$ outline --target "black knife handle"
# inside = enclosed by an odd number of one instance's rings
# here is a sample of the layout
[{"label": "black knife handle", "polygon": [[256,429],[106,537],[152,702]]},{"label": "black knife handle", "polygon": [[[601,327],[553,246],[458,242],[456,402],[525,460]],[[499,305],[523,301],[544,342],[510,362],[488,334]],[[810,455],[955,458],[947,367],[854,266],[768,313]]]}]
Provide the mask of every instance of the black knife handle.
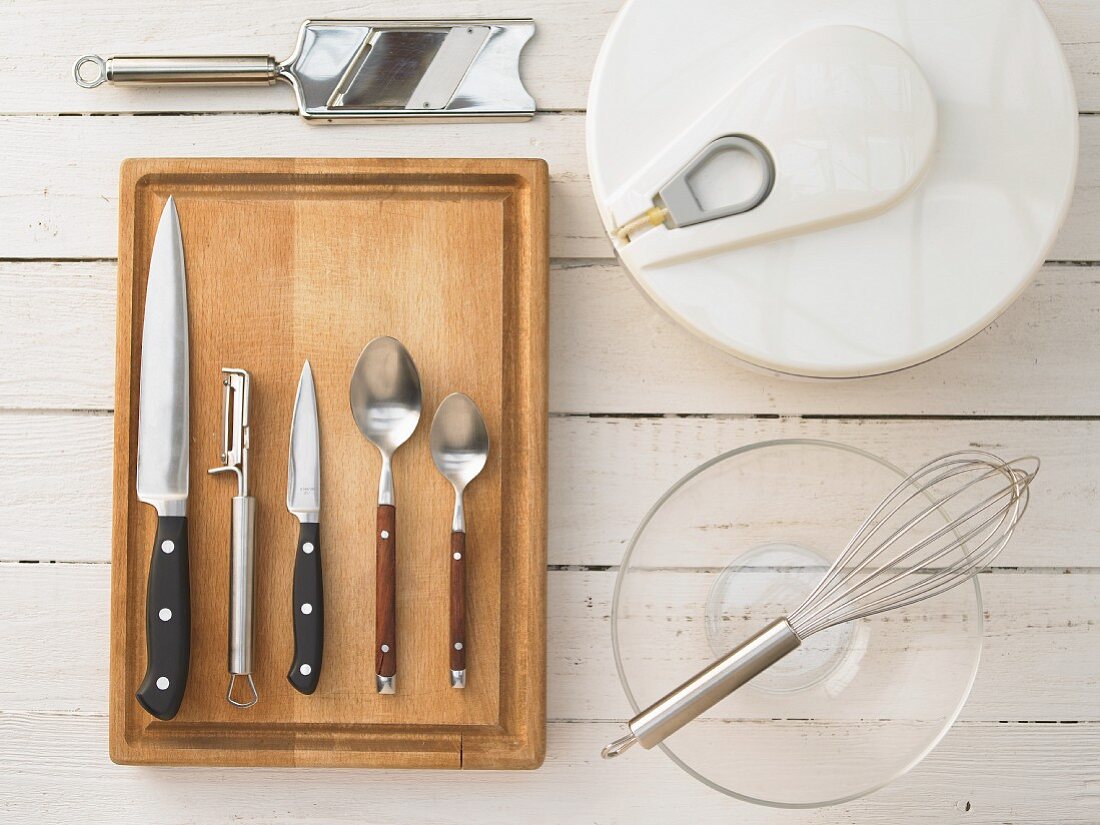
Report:
[{"label": "black knife handle", "polygon": [[323,585],[318,523],[302,523],[295,560],[292,604],[295,647],[294,660],[287,678],[298,691],[308,696],[316,690],[321,670],[323,655],[324,621]]},{"label": "black knife handle", "polygon": [[149,573],[146,607],[147,672],[135,696],[143,708],[158,719],[170,720],[177,714],[183,698],[188,675],[190,651],[190,601],[187,518],[179,516],[158,516],[158,524]]}]

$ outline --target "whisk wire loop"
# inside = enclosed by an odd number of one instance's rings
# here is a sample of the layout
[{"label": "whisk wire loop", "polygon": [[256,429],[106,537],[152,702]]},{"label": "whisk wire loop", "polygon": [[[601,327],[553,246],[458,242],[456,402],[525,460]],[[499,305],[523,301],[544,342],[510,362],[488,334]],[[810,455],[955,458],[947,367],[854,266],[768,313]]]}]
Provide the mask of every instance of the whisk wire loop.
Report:
[{"label": "whisk wire loop", "polygon": [[[949,454],[922,467],[900,484],[872,510],[811,594],[787,618],[801,640],[834,625],[912,604],[947,591],[989,564],[1009,541],[1028,503],[1028,486],[1038,470],[1038,460],[1030,457],[1009,463],[981,450]],[[965,495],[981,498],[949,522],[943,514],[945,506]],[[898,549],[898,543],[910,537],[938,514],[944,517],[944,523]],[[916,499],[927,501],[914,516],[904,515]],[[924,576],[923,570],[947,565]],[[994,480],[1000,486],[986,490]],[[1020,465],[1034,463],[1033,470]]]},{"label": "whisk wire loop", "polygon": [[[795,620],[800,611],[812,604],[822,593],[847,580],[834,581],[833,573],[849,567],[852,560],[874,536],[885,523],[916,497],[927,496],[928,488],[964,472],[969,468],[968,463],[955,457],[965,454],[955,453],[928,464],[914,472],[890,492],[867,516],[842,550],[831,567],[800,606],[789,617]],[[944,470],[945,467],[956,467],[944,471],[942,475],[927,483],[923,487],[916,485],[925,475],[936,470]],[[880,518],[881,512],[893,503],[894,507],[890,512]],[[899,501],[900,495],[908,489],[909,495]],[[933,511],[938,507],[934,505],[929,509]]]},{"label": "whisk wire loop", "polygon": [[[1012,506],[1012,501],[993,516],[972,529],[964,536],[959,537],[957,533],[961,526],[994,505],[1007,494],[1002,490],[969,509],[964,515],[941,527],[928,536],[899,553],[880,567],[878,571],[895,569],[910,557],[923,550],[942,538],[954,533],[957,540],[950,543],[929,557],[922,560],[921,567],[927,567],[934,564],[961,546],[965,553],[966,543],[971,540],[987,526],[1005,517]],[[910,520],[869,556],[868,562],[876,561],[877,557],[901,537],[914,529],[918,523],[955,497],[955,492],[941,502],[926,509],[917,517]],[[851,600],[881,589],[881,585],[869,591],[864,589],[874,578],[869,577],[848,591],[843,591]],[[858,568],[832,587],[832,591],[844,584]],[[888,584],[909,572],[904,568],[893,579],[882,584]],[[986,474],[957,492],[959,492],[984,479]],[[999,524],[990,529],[994,532]]]},{"label": "whisk wire loop", "polygon": [[[972,556],[968,565],[944,567],[925,578],[915,580],[900,590],[887,593],[870,602],[864,602],[858,611],[847,613],[856,599],[848,599],[828,611],[815,613],[812,623],[800,629],[800,637],[804,638],[838,623],[859,619],[887,610],[894,610],[932,597],[948,590],[986,565],[996,556],[1011,537],[1013,531],[1007,530],[979,556]],[[926,561],[926,565],[932,564],[942,556],[960,549],[966,542],[995,522],[993,532],[1007,519],[1015,504],[1009,503],[963,536],[956,542],[942,549],[940,553]],[[858,598],[863,599],[870,595],[914,574],[915,570],[906,568],[898,570],[888,579],[880,583],[870,590],[859,594]]]}]

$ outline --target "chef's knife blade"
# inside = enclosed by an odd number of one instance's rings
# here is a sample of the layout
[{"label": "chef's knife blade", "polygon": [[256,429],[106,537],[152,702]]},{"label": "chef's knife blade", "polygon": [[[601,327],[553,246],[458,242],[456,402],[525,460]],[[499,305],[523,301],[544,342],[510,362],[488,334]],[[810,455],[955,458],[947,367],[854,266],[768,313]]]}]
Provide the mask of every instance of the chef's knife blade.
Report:
[{"label": "chef's knife blade", "polygon": [[189,395],[187,294],[182,235],[174,198],[169,197],[162,211],[151,254],[143,324],[139,391],[137,470],[136,489],[138,499],[157,508],[158,524],[150,565],[146,603],[147,672],[135,695],[141,705],[154,716],[165,721],[175,717],[182,701],[188,673],[190,648],[190,607],[187,516],[189,473]]},{"label": "chef's knife blade", "polygon": [[288,468],[287,509],[300,519],[300,532],[295,559],[292,603],[295,646],[294,660],[287,679],[300,693],[311,694],[316,689],[322,665],[324,625],[323,589],[319,534],[320,496],[320,452],[318,415],[315,387],[310,363],[306,360],[300,376],[292,421]]}]

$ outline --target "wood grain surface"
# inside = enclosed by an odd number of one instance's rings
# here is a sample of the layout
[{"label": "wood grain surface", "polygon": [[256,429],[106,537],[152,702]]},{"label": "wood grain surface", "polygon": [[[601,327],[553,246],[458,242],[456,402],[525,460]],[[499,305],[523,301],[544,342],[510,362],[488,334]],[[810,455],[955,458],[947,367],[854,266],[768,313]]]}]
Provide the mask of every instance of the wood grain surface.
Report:
[{"label": "wood grain surface", "polygon": [[[123,166],[118,327],[112,674],[112,757],[119,762],[187,764],[534,767],[542,760],[544,656],[545,344],[545,165],[540,161],[368,161],[137,160]],[[143,666],[144,592],[154,511],[135,500],[137,393],[146,280],[154,230],[168,194],[176,198],[184,238],[189,300],[192,447],[190,496],[192,635],[191,673],[181,713],[169,723],[153,722],[132,700],[133,685]],[[451,690],[445,647],[449,624],[449,561],[437,537],[449,531],[451,494],[430,459],[424,426],[394,458],[400,525],[393,508],[375,510],[379,453],[359,432],[348,408],[348,380],[362,346],[383,333],[402,339],[418,363],[428,411],[455,388],[479,400],[497,448],[470,500],[480,554],[469,575],[477,606],[470,616],[471,638],[481,651],[468,691]],[[311,697],[296,693],[282,676],[293,655],[293,627],[287,617],[298,524],[284,509],[289,426],[299,366],[308,357],[315,372],[322,439],[323,526],[325,531],[326,655],[324,679]],[[222,367],[246,368],[252,373],[250,493],[257,498],[255,638],[257,705],[243,712],[224,701],[227,604],[229,495],[200,470],[218,463]],[[403,536],[395,556],[382,554],[378,568],[395,574],[396,603],[376,605],[373,583],[376,532],[391,545],[398,526]],[[375,693],[375,664],[385,676],[401,671],[396,696]]]}]

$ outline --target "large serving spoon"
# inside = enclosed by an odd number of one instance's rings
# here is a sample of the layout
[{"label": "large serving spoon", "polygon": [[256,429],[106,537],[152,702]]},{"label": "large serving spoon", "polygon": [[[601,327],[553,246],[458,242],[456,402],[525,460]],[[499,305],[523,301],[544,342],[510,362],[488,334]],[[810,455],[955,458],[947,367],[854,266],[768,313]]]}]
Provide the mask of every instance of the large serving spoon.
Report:
[{"label": "large serving spoon", "polygon": [[394,694],[396,686],[396,513],[392,466],[393,453],[414,433],[421,413],[421,386],[418,372],[412,358],[402,344],[392,337],[380,337],[371,341],[363,350],[352,374],[349,397],[353,416],[359,429],[379,450],[382,460],[380,476],[376,525],[376,621],[375,625],[376,691],[382,694]]},{"label": "large serving spoon", "polygon": [[465,608],[466,527],[463,500],[464,488],[484,469],[489,449],[489,439],[484,419],[475,403],[463,393],[453,393],[444,399],[434,416],[430,436],[431,453],[439,472],[452,484],[455,494],[455,503],[452,523],[450,577],[450,678],[452,688],[464,688],[466,684],[466,658],[467,654]]}]

